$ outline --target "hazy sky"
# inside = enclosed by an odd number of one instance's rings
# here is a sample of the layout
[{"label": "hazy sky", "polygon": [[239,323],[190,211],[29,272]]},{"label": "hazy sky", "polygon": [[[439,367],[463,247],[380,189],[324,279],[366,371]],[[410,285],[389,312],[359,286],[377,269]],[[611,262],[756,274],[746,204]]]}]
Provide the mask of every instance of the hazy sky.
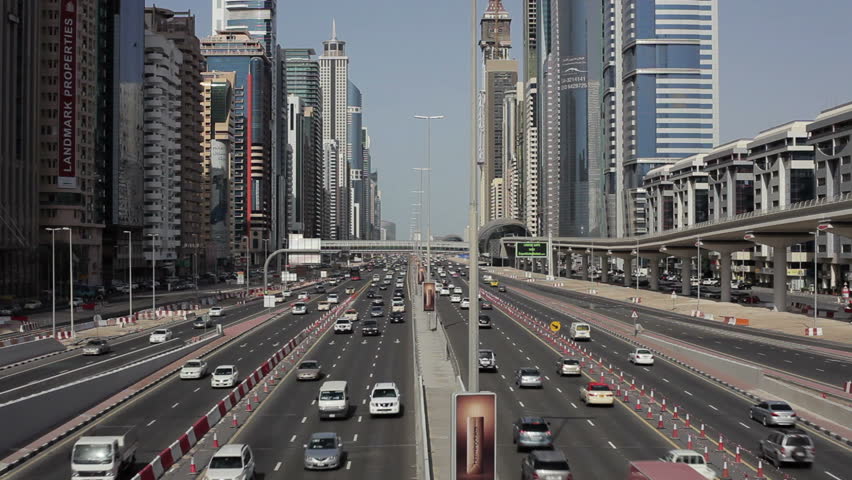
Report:
[{"label": "hazy sky", "polygon": [[[397,223],[397,238],[408,238],[411,209],[417,198],[411,191],[419,189],[419,176],[412,168],[425,166],[426,122],[412,119],[414,114],[445,115],[447,119],[433,121],[432,138],[433,234],[462,233],[467,222],[469,159],[468,80],[469,2],[460,0],[278,0],[278,37],[283,47],[312,47],[321,53],[321,42],[330,37],[332,17],[337,19],[338,38],[347,42],[351,78],[363,92],[364,124],[371,131],[373,164],[378,171],[383,198],[383,217]],[[852,29],[847,28],[852,12],[852,2],[845,0],[719,0],[721,104],[721,142],[754,135],[760,131],[793,119],[812,119],[820,110],[852,100],[849,87],[852,69],[847,50],[852,43]],[[147,4],[180,10],[192,9],[196,16],[199,37],[210,34],[210,0],[146,0]],[[513,17],[514,57],[523,58],[521,0],[502,0]],[[481,13],[488,1],[479,0]]]}]

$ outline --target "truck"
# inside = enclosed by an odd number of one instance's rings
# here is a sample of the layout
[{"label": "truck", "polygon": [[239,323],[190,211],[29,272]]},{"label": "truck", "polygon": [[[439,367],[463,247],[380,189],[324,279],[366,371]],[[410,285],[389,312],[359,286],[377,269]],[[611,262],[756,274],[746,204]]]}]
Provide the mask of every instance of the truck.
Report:
[{"label": "truck", "polygon": [[673,463],[658,460],[654,461],[634,461],[630,462],[625,480],[704,480],[703,476],[685,464]]},{"label": "truck", "polygon": [[72,480],[83,478],[90,480],[113,480],[123,471],[134,464],[137,447],[136,431],[133,426],[102,426],[94,429],[85,436],[80,437],[74,445],[72,451],[71,460]]}]

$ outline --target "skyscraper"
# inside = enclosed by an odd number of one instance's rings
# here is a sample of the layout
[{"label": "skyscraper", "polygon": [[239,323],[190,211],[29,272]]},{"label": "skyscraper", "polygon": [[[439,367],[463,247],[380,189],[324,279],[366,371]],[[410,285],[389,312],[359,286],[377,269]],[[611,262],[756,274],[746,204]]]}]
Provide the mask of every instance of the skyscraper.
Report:
[{"label": "skyscraper", "polygon": [[695,154],[707,152],[718,143],[719,129],[718,27],[717,0],[679,0],[675,1],[603,0],[605,40],[603,47],[605,88],[601,108],[603,119],[606,171],[607,219],[610,235],[631,235],[644,233],[648,230],[644,213],[645,193],[642,187],[645,174],[655,168]]},{"label": "skyscraper", "polygon": [[261,41],[268,55],[272,58],[276,55],[277,41],[276,14],[277,0],[211,0],[212,7],[211,28],[211,33],[215,34],[219,31],[229,30],[238,31],[247,31],[252,37]]},{"label": "skyscraper", "polygon": [[[495,191],[494,180],[503,177],[503,164],[504,142],[503,119],[504,115],[503,102],[505,93],[509,90],[514,90],[518,76],[518,63],[508,57],[511,46],[510,16],[503,6],[501,0],[489,0],[489,4],[480,22],[481,29],[480,46],[483,53],[485,74],[483,122],[484,136],[483,150],[484,154],[484,164],[482,180],[483,192]],[[498,213],[492,206],[497,205],[494,198],[490,198],[483,206],[481,222],[501,217],[505,214],[505,209],[500,208]]]},{"label": "skyscraper", "polygon": [[352,191],[352,211],[350,233],[354,239],[366,239],[369,231],[369,198],[369,165],[365,165],[363,129],[362,96],[360,89],[351,81],[349,82],[348,103],[347,160],[350,165],[350,179]]},{"label": "skyscraper", "polygon": [[323,53],[320,57],[320,80],[323,121],[323,142],[326,153],[325,170],[327,194],[329,201],[328,210],[330,218],[329,233],[331,239],[345,239],[349,237],[350,201],[350,166],[347,161],[348,123],[349,60],[345,52],[345,42],[337,39],[336,23],[332,22],[332,39],[323,42]]}]

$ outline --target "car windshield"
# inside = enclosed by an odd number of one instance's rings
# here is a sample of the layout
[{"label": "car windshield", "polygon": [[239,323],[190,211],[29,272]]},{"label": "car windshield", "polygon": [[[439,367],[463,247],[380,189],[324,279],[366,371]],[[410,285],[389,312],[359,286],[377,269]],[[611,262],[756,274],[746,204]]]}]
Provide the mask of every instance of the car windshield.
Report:
[{"label": "car windshield", "polygon": [[535,466],[536,470],[542,470],[565,471],[569,471],[569,464],[565,461],[542,461],[537,461]]},{"label": "car windshield", "polygon": [[320,400],[343,400],[344,396],[342,391],[324,391],[320,393]]},{"label": "car windshield", "polygon": [[215,369],[214,375],[232,375],[234,371],[230,368],[220,368],[222,367]]},{"label": "car windshield", "polygon": [[111,445],[78,445],[73,448],[73,462],[79,464],[86,464],[90,465],[107,464],[111,463],[112,459],[112,450]]},{"label": "car windshield", "polygon": [[102,341],[103,340],[90,340],[88,343],[88,345],[93,346],[99,346],[106,342]]},{"label": "car windshield", "polygon": [[306,362],[302,362],[299,367],[301,369],[317,369],[319,366],[317,362],[312,361],[308,361]]},{"label": "car windshield", "polygon": [[377,322],[373,321],[365,321],[363,325],[366,328],[374,328],[378,325]]},{"label": "car windshield", "polygon": [[372,309],[372,311],[382,311],[382,307],[380,306],[373,306]]},{"label": "car windshield", "polygon": [[792,436],[787,436],[785,444],[787,446],[811,446],[811,441],[809,437],[802,435],[794,435]]},{"label": "car windshield", "polygon": [[534,369],[521,369],[521,375],[526,376],[539,376],[539,374],[538,370]]},{"label": "car windshield", "polygon": [[201,362],[199,361],[188,361],[184,366],[184,368],[196,368],[201,367]]},{"label": "car windshield", "polygon": [[522,431],[533,432],[547,432],[550,428],[544,423],[525,423],[522,427]]},{"label": "car windshield", "polygon": [[350,320],[344,319],[339,319],[335,322],[339,324],[350,324],[351,322]]},{"label": "car windshield", "polygon": [[393,398],[397,397],[395,389],[383,388],[374,390],[373,395],[374,398]]},{"label": "car windshield", "polygon": [[336,446],[334,438],[313,438],[308,447],[309,450],[327,449],[331,449],[336,448]]},{"label": "car windshield", "polygon": [[242,469],[242,461],[241,457],[237,456],[214,456],[211,461],[210,465],[210,469]]},{"label": "car windshield", "polygon": [[776,411],[792,411],[792,409],[789,405],[785,404],[770,404],[770,409]]},{"label": "car windshield", "polygon": [[588,389],[594,391],[608,391],[611,389],[606,385],[590,385]]}]

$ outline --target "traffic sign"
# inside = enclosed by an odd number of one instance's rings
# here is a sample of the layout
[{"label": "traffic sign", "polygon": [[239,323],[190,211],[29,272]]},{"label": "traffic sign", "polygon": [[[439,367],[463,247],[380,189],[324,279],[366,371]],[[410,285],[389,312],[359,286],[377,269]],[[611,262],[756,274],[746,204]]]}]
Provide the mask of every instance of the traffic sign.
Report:
[{"label": "traffic sign", "polygon": [[553,321],[550,323],[550,327],[551,331],[556,332],[558,332],[561,328],[561,323],[558,321]]},{"label": "traffic sign", "polygon": [[632,311],[631,318],[635,319],[639,317],[637,312],[635,309]]}]

